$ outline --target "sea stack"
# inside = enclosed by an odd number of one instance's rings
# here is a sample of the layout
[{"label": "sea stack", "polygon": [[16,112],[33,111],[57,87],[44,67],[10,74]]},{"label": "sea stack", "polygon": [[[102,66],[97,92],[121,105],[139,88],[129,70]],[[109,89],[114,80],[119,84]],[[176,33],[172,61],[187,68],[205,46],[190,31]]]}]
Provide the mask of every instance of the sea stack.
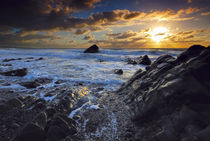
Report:
[{"label": "sea stack", "polygon": [[99,47],[95,44],[85,50],[84,53],[98,53],[99,51]]}]

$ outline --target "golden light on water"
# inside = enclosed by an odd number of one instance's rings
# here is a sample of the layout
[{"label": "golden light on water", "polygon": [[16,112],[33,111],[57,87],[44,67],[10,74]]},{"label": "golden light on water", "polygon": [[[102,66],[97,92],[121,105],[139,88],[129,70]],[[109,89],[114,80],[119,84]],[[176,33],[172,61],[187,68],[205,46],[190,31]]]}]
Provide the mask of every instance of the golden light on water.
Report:
[{"label": "golden light on water", "polygon": [[169,34],[169,32],[167,28],[163,27],[157,27],[153,29],[150,34],[151,35],[151,39],[156,42],[159,42],[164,40],[166,36],[167,37]]}]

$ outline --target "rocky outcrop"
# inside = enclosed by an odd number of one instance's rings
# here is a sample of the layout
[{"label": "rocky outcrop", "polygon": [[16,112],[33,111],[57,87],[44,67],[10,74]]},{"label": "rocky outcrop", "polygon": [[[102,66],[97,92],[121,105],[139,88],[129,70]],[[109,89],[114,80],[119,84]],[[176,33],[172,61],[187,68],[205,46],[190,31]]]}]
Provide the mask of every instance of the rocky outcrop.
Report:
[{"label": "rocky outcrop", "polygon": [[149,59],[148,55],[143,55],[145,56],[141,56],[133,59],[131,58],[127,58],[126,60],[128,64],[133,64],[134,65],[138,64],[145,65],[150,65],[151,64],[151,60]]},{"label": "rocky outcrop", "polygon": [[206,48],[199,45],[194,45],[182,53],[176,58],[169,55],[163,55],[156,59],[151,65],[147,67],[146,71],[142,71],[136,72],[132,78],[118,90],[117,94],[125,98],[124,100],[128,106],[132,119],[136,126],[136,132],[134,136],[135,140],[156,141],[205,141],[209,140],[210,136],[210,72],[210,47]]},{"label": "rocky outcrop", "polygon": [[44,78],[37,78],[39,79],[35,79],[34,81],[23,82],[19,84],[29,89],[38,87],[39,86],[53,82],[52,81],[52,79]]},{"label": "rocky outcrop", "polygon": [[151,63],[151,61],[147,55],[143,55],[145,56],[142,56],[138,58],[137,59],[137,63],[139,64],[146,65],[150,65]]},{"label": "rocky outcrop", "polygon": [[17,76],[22,77],[26,75],[27,75],[28,71],[28,69],[26,68],[21,68],[23,69],[18,69],[5,72],[0,72],[1,75],[10,76]]},{"label": "rocky outcrop", "polygon": [[99,47],[98,46],[94,44],[95,45],[93,45],[85,50],[84,53],[98,53],[99,51]]}]

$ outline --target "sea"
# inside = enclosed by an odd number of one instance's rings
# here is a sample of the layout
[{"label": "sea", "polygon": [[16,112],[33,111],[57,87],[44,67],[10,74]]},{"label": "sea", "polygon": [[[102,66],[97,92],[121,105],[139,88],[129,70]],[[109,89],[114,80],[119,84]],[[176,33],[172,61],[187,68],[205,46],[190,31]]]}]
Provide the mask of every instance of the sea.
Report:
[{"label": "sea", "polygon": [[[7,48],[2,48],[0,51],[0,72],[17,69],[24,68],[28,68],[28,74],[23,77],[12,77],[4,76],[0,75],[0,88],[24,88],[18,84],[19,81],[23,81],[32,80],[38,78],[48,78],[53,79],[51,86],[58,80],[65,80],[65,83],[74,84],[72,83],[94,84],[98,84],[102,85],[106,89],[115,89],[119,88],[121,84],[125,83],[136,71],[140,69],[144,70],[146,66],[142,65],[136,65],[128,64],[125,60],[128,58],[135,58],[144,55],[148,55],[153,62],[158,56],[165,54],[169,54],[175,57],[183,51],[182,49],[100,49],[100,53],[83,53],[84,49],[29,49]],[[115,69],[123,69],[123,75],[119,75],[114,73]],[[8,62],[3,62],[4,59],[15,59]],[[4,83],[6,79],[7,84]]]}]

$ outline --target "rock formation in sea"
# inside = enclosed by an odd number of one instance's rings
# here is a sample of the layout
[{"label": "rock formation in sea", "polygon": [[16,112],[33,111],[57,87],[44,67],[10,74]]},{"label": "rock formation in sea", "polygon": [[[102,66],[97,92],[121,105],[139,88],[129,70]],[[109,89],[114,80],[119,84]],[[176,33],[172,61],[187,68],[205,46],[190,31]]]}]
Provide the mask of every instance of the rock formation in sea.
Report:
[{"label": "rock formation in sea", "polygon": [[99,47],[98,46],[94,44],[95,45],[93,45],[85,50],[84,53],[98,53],[99,51]]},{"label": "rock formation in sea", "polygon": [[117,93],[119,96],[123,98],[131,115],[131,118],[135,125],[135,131],[133,134],[134,140],[147,141],[208,141],[210,138],[210,47],[205,48],[205,47],[198,45],[194,45],[182,53],[176,58],[169,55],[163,55],[159,57],[149,66],[148,66],[146,71],[138,72],[133,75],[131,79],[120,88]]},{"label": "rock formation in sea", "polygon": [[133,59],[131,58],[127,58],[126,60],[128,64],[133,64],[134,65],[138,64],[145,65],[150,65],[151,63],[151,61],[149,57],[147,56],[149,55],[143,55],[145,56],[141,56]]}]

